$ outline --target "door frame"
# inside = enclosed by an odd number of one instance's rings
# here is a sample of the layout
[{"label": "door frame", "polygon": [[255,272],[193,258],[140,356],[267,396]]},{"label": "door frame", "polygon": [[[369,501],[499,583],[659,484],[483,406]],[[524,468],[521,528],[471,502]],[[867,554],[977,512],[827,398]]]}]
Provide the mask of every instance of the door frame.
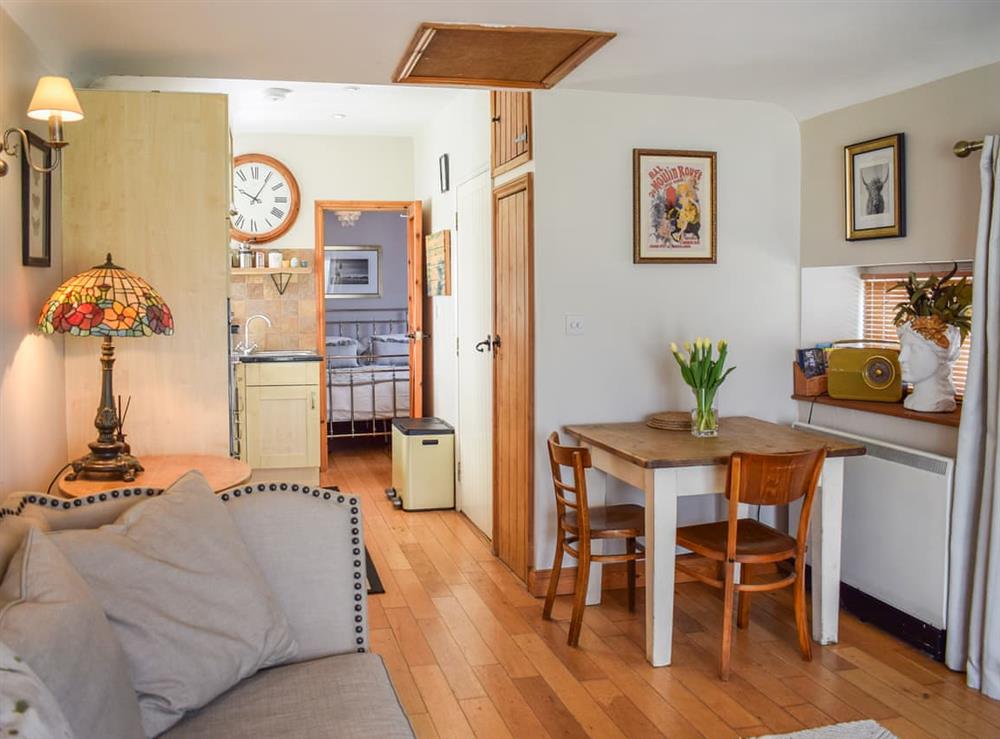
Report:
[{"label": "door frame", "polygon": [[[527,255],[526,274],[528,299],[525,308],[527,315],[527,377],[522,379],[529,398],[527,426],[529,430],[527,469],[527,485],[526,508],[524,512],[525,531],[518,533],[524,536],[526,557],[524,572],[513,572],[526,583],[534,567],[535,434],[535,361],[534,340],[535,322],[534,299],[535,289],[534,250],[534,205],[533,172],[527,172],[519,176],[494,187],[492,192],[493,284],[493,335],[497,336],[496,309],[496,286],[499,225],[497,217],[499,201],[519,191],[526,191],[527,204]],[[502,438],[497,428],[499,392],[496,377],[497,368],[494,355],[493,410],[493,535],[491,547],[495,557],[498,553],[500,518],[497,510],[500,498],[496,490],[498,461],[500,457],[498,446]]]},{"label": "door frame", "polygon": [[[325,269],[324,254],[324,211],[355,210],[366,212],[393,211],[406,213],[408,217],[407,234],[407,313],[408,331],[416,326],[423,330],[424,281],[423,262],[424,251],[422,217],[422,202],[418,200],[397,201],[379,200],[314,200],[314,282],[316,299],[317,331],[316,351],[322,358],[326,356],[325,293],[323,281]],[[411,415],[419,417],[423,416],[424,360],[424,334],[419,340],[410,342],[410,361],[411,383],[410,401]],[[326,404],[326,379],[324,375],[321,382],[321,436],[324,452],[321,456],[322,470],[327,468],[326,437],[327,409]],[[325,376],[325,360],[323,364]]]}]

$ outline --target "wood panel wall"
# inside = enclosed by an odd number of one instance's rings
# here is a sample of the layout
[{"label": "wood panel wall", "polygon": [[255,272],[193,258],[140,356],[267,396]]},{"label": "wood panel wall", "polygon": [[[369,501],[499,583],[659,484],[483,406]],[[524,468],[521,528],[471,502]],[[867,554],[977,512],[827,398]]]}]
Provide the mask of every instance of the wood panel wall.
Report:
[{"label": "wood panel wall", "polygon": [[[142,276],[160,292],[174,313],[176,329],[172,336],[116,339],[115,392],[133,397],[125,429],[135,454],[191,452],[228,455],[227,329],[229,158],[227,101],[224,95],[83,90],[78,93],[86,118],[65,129],[70,145],[63,153],[63,268],[67,277],[101,262],[110,251],[116,263]],[[95,435],[93,421],[100,394],[99,338],[66,338],[66,422],[70,457],[81,454]]]},{"label": "wood panel wall", "polygon": [[494,552],[523,580],[527,580],[533,557],[531,543],[534,501],[533,448],[534,421],[533,312],[533,211],[532,176],[530,172],[494,190],[494,334],[501,342],[494,355]]}]

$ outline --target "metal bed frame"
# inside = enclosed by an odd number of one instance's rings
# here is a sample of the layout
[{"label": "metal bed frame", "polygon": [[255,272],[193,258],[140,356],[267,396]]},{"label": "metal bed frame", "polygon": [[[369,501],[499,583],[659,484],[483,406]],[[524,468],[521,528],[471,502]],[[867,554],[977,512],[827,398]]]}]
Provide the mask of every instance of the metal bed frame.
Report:
[{"label": "metal bed frame", "polygon": [[[362,364],[357,368],[339,368],[333,366],[333,357],[326,355],[326,382],[328,415],[327,426],[327,439],[377,437],[387,439],[391,434],[391,422],[396,417],[409,417],[409,408],[400,409],[397,404],[399,383],[410,384],[409,367],[405,379],[396,376],[405,365],[377,368]],[[361,320],[342,320],[326,321],[328,337],[351,337],[360,343],[364,337],[407,332],[405,310],[383,309],[397,314],[402,313],[403,318],[369,318]],[[334,397],[335,379],[347,376],[348,383],[335,385],[347,389],[350,406],[350,420],[334,420]],[[391,383],[392,417],[377,418],[376,386]],[[359,385],[370,386],[371,418],[356,418],[355,389]],[[355,378],[359,371],[367,378],[365,382],[355,384]],[[382,357],[399,357],[405,355],[395,354]],[[366,404],[362,409],[369,410]]]}]

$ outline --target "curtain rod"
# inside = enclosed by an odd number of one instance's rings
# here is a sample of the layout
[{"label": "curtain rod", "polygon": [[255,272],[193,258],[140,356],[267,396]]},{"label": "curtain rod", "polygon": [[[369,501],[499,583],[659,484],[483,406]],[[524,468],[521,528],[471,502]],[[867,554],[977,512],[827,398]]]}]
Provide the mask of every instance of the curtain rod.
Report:
[{"label": "curtain rod", "polygon": [[958,157],[963,158],[968,157],[972,152],[983,149],[984,140],[972,141],[960,140],[953,145],[953,153]]}]

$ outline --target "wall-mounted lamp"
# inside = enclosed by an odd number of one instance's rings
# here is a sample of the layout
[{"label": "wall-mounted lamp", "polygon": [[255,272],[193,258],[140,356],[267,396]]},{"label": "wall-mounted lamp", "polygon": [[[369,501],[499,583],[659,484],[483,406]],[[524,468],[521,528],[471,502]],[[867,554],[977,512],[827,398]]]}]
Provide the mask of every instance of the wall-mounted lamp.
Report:
[{"label": "wall-mounted lamp", "polygon": [[[69,80],[62,77],[44,76],[39,79],[27,111],[28,118],[48,121],[49,131],[48,143],[55,151],[52,167],[39,167],[33,162],[28,153],[27,160],[32,170],[41,173],[50,173],[58,167],[60,162],[60,150],[68,144],[63,138],[63,123],[82,120],[84,116],[77,96]],[[14,158],[18,153],[18,142],[8,143],[8,139],[15,134],[20,137],[20,145],[28,152],[28,143],[26,130],[18,128],[9,128],[4,133],[2,143],[2,152]],[[7,162],[0,158],[0,177],[6,175],[9,169]]]}]

